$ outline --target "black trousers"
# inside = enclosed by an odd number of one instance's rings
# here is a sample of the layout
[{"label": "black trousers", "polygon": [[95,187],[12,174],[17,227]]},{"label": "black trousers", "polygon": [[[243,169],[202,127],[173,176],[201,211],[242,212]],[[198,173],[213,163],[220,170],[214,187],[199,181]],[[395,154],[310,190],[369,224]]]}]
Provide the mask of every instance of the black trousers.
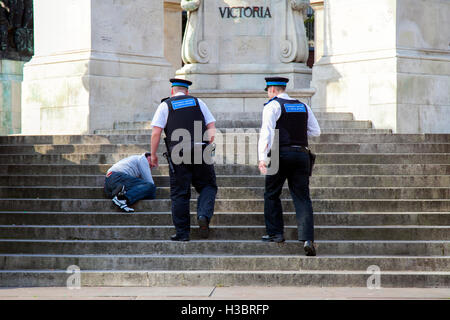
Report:
[{"label": "black trousers", "polygon": [[288,150],[280,149],[280,160],[278,172],[274,175],[267,175],[265,179],[264,208],[264,214],[267,234],[272,235],[283,234],[284,230],[283,211],[280,199],[281,192],[286,179],[288,180],[288,186],[294,203],[298,229],[298,240],[304,241],[309,240],[314,240],[314,228],[313,211],[309,188],[309,155],[297,148],[288,148]]},{"label": "black trousers", "polygon": [[216,177],[213,165],[202,164],[184,164],[174,165],[175,173],[170,172],[170,194],[172,202],[171,209],[173,222],[178,236],[189,236],[190,232],[190,211],[191,183],[199,194],[197,202],[197,218],[204,215],[210,221],[213,215],[216,195],[217,191]]}]

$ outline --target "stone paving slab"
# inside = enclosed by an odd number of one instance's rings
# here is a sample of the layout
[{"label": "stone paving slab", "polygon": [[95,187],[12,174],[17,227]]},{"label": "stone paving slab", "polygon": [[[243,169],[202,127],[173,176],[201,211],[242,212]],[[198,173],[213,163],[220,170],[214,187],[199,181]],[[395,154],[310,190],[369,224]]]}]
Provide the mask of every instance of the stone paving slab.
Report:
[{"label": "stone paving slab", "polygon": [[349,300],[374,299],[450,299],[450,289],[388,288],[375,289],[342,287],[331,287],[327,288],[315,287],[268,287],[263,290],[259,287],[152,287],[148,288],[140,287],[94,287],[69,290],[63,287],[37,288],[0,288],[0,300],[76,300],[80,299],[85,300],[151,300],[155,299],[198,300],[305,300],[313,299],[318,300],[326,299]]}]

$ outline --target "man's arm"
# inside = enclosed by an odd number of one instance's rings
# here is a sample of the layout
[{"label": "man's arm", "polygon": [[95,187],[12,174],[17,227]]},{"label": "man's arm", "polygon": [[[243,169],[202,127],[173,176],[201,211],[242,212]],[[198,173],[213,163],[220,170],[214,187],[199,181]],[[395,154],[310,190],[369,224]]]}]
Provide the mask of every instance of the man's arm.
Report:
[{"label": "man's arm", "polygon": [[320,136],[321,132],[320,127],[316,118],[310,107],[307,105],[306,105],[308,113],[307,133],[308,136]]},{"label": "man's arm", "polygon": [[210,144],[214,142],[216,131],[215,122],[212,122],[207,125],[206,125],[208,136],[209,142]]},{"label": "man's arm", "polygon": [[205,119],[205,122],[208,134],[208,139],[209,143],[213,143],[215,136],[216,132],[215,123],[215,119],[209,110],[209,109],[205,103],[200,99],[198,99],[201,111]]},{"label": "man's arm", "polygon": [[166,102],[162,102],[158,107],[153,118],[151,122],[152,131],[151,144],[151,167],[158,167],[158,158],[156,153],[160,141],[161,133],[163,129],[167,123],[168,115],[168,106]]},{"label": "man's arm", "polygon": [[154,184],[154,180],[153,180],[150,168],[149,163],[145,155],[144,155],[140,157],[138,161],[138,167],[140,174],[141,178],[145,181]]},{"label": "man's arm", "polygon": [[274,101],[264,107],[262,120],[262,124],[258,143],[258,147],[259,169],[262,174],[266,174],[267,170],[267,162],[268,158],[267,155],[271,148],[273,143],[274,135],[274,130],[276,126],[276,122],[280,115],[281,110],[278,102]]},{"label": "man's arm", "polygon": [[151,140],[151,167],[157,167],[158,165],[157,149],[160,142],[161,134],[163,128],[155,126],[153,126]]}]

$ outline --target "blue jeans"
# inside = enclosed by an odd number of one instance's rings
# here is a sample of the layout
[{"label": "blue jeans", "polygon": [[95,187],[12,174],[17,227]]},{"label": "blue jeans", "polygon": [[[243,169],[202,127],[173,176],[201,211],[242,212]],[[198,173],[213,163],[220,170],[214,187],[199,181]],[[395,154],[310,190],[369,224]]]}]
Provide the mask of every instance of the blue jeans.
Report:
[{"label": "blue jeans", "polygon": [[117,172],[113,172],[109,177],[106,177],[105,182],[104,189],[106,194],[111,198],[112,198],[111,192],[120,185],[124,185],[126,192],[125,196],[128,205],[132,205],[139,200],[144,199],[155,199],[156,190],[156,186],[152,183],[147,182],[141,179],[128,175],[124,173]]},{"label": "blue jeans", "polygon": [[287,179],[290,192],[294,203],[298,228],[298,239],[302,241],[310,240],[314,241],[314,228],[313,211],[309,188],[309,171],[310,163],[308,154],[299,150],[297,151],[280,151],[280,163],[278,172],[274,175],[267,175],[265,179],[264,208],[264,214],[267,234],[270,235],[284,234],[283,212],[280,197],[284,183]]}]

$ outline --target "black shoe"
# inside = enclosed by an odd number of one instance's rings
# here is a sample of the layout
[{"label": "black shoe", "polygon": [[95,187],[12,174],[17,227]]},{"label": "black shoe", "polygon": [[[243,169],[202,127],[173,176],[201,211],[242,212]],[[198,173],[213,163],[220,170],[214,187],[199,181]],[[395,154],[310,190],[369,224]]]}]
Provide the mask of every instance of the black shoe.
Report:
[{"label": "black shoe", "polygon": [[199,231],[200,237],[206,239],[208,238],[209,234],[209,224],[208,219],[204,216],[200,216],[198,219]]},{"label": "black shoe", "polygon": [[172,235],[171,238],[172,241],[187,241],[191,240],[189,238],[189,236],[181,236],[181,237],[175,234],[176,235]]},{"label": "black shoe", "polygon": [[314,243],[313,241],[308,240],[304,242],[304,250],[306,254],[306,256],[316,256],[316,252],[315,248]]},{"label": "black shoe", "polygon": [[281,234],[277,234],[279,235],[271,235],[273,236],[267,235],[263,236],[262,239],[263,242],[273,242],[280,243],[285,241],[284,236]]}]

